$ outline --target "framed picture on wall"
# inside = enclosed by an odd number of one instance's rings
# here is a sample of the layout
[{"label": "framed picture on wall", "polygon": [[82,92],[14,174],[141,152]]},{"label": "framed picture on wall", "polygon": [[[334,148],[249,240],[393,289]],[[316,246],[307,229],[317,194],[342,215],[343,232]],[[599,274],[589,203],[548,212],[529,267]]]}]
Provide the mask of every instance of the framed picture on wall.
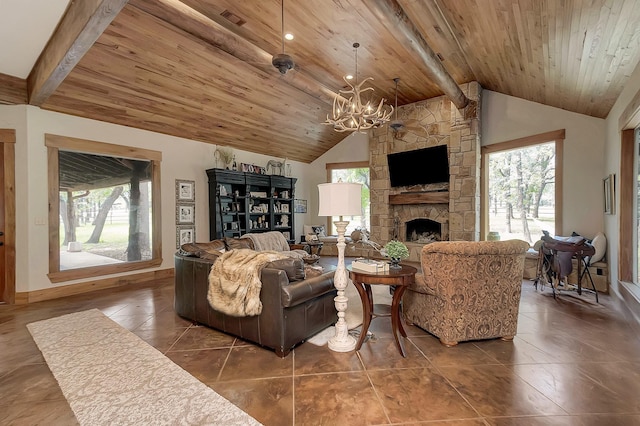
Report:
[{"label": "framed picture on wall", "polygon": [[176,180],[176,201],[188,201],[195,202],[195,181],[185,180]]},{"label": "framed picture on wall", "polygon": [[615,174],[609,174],[603,181],[604,207],[604,214],[614,214],[615,206]]},{"label": "framed picture on wall", "polygon": [[195,242],[195,226],[190,226],[180,225],[176,227],[176,248],[179,248],[182,244],[191,243]]},{"label": "framed picture on wall", "polygon": [[294,212],[297,213],[307,213],[307,200],[299,199],[295,199],[294,202]]},{"label": "framed picture on wall", "polygon": [[195,204],[177,204],[176,209],[176,224],[181,225],[194,224],[195,220]]}]

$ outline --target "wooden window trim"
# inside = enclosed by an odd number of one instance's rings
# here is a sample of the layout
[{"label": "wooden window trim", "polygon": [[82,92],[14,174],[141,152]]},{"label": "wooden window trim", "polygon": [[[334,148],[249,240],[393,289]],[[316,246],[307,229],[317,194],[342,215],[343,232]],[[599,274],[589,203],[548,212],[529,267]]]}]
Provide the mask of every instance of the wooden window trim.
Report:
[{"label": "wooden window trim", "polygon": [[[356,162],[346,162],[330,163],[326,163],[326,179],[327,183],[331,183],[331,172],[334,170],[344,169],[361,168],[370,168],[370,165],[368,161],[360,161]],[[326,223],[326,229],[331,231],[332,227],[331,218],[327,216]]]},{"label": "wooden window trim", "polygon": [[[157,151],[111,144],[57,135],[45,134],[45,145],[47,149],[48,172],[49,230],[49,280],[54,283],[86,278],[127,272],[160,266],[162,262],[161,209],[161,175],[160,168],[162,153]],[[94,266],[63,271],[59,270],[60,257],[59,238],[59,169],[58,154],[60,149],[64,150],[145,160],[152,162],[152,230],[152,258],[148,260],[109,265]]]},{"label": "wooden window trim", "polygon": [[619,190],[620,209],[619,210],[619,242],[618,265],[618,277],[619,281],[632,283],[637,281],[633,275],[634,267],[633,263],[634,255],[634,235],[635,230],[634,221],[634,201],[635,197],[634,192],[634,166],[636,153],[634,148],[635,142],[635,134],[634,129],[627,129],[622,131],[621,136],[621,148],[620,167]]},{"label": "wooden window trim", "polygon": [[555,210],[555,231],[557,235],[562,235],[563,231],[563,209],[562,205],[563,195],[563,146],[566,133],[564,129],[552,131],[503,142],[481,147],[481,239],[485,239],[488,232],[488,214],[489,210],[488,199],[488,154],[522,148],[543,143],[555,142]]},{"label": "wooden window trim", "polygon": [[16,134],[15,129],[0,129],[0,147],[3,151],[4,164],[2,166],[4,169],[4,228],[5,234],[4,238],[5,252],[4,282],[5,285],[3,294],[0,296],[0,300],[10,304],[14,304],[16,296],[16,230],[16,207],[15,184],[15,156]]}]

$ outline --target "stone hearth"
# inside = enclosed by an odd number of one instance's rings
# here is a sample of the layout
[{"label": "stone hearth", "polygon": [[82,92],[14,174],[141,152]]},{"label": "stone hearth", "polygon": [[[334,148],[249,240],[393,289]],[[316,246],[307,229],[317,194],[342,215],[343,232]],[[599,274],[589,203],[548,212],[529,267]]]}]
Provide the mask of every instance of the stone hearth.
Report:
[{"label": "stone hearth", "polygon": [[[433,221],[441,226],[441,240],[479,240],[480,189],[480,126],[481,86],[476,82],[461,85],[462,90],[472,102],[463,110],[459,110],[444,96],[430,99],[397,108],[399,119],[411,122],[410,130],[399,138],[386,126],[372,131],[370,138],[371,209],[371,239],[383,245],[395,236],[410,248],[410,260],[418,261],[423,242],[411,242],[407,235],[407,223],[416,219]],[[448,183],[422,185],[394,188],[390,187],[387,154],[414,150],[444,144],[448,145],[450,178]]]}]

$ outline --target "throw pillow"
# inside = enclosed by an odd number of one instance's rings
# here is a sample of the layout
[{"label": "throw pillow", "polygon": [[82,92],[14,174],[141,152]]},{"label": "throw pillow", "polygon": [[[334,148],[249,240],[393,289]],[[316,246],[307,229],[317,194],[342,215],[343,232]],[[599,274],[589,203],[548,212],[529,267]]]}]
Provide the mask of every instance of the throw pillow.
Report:
[{"label": "throw pillow", "polygon": [[320,225],[303,225],[303,233],[304,235],[313,234],[314,232],[312,227],[319,226]]},{"label": "throw pillow", "polygon": [[198,257],[200,252],[203,250],[196,244],[194,243],[184,243],[186,244],[182,244],[178,251],[178,254],[183,256]]},{"label": "throw pillow", "polygon": [[320,225],[321,226],[313,226],[313,232],[319,237],[325,237],[326,235],[324,226]]},{"label": "throw pillow", "polygon": [[231,250],[236,249],[254,249],[251,239],[247,238],[233,238],[225,237],[225,242],[227,249]]},{"label": "throw pillow", "polygon": [[590,259],[590,264],[601,261],[603,259],[606,252],[606,245],[607,243],[605,235],[600,231],[593,239],[591,243],[594,247],[595,251],[594,255]]},{"label": "throw pillow", "polygon": [[212,250],[208,251],[204,251],[198,256],[202,259],[212,261],[210,262],[215,262],[218,258],[220,256],[224,253],[220,252],[216,253]]},{"label": "throw pillow", "polygon": [[305,274],[304,263],[301,259],[297,258],[289,258],[272,261],[265,267],[283,270],[286,273],[289,280],[291,282],[305,279]]}]

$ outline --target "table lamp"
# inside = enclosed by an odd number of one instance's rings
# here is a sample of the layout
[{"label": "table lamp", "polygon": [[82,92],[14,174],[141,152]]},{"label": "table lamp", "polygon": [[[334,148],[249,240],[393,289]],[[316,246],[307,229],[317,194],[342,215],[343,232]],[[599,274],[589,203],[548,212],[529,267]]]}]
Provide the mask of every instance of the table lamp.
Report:
[{"label": "table lamp", "polygon": [[338,253],[338,263],[334,278],[334,285],[338,292],[334,300],[338,315],[338,320],[335,326],[335,336],[328,341],[328,348],[337,352],[348,352],[355,349],[356,341],[354,337],[348,334],[348,328],[345,318],[348,299],[345,295],[348,279],[344,261],[345,239],[345,232],[349,221],[343,220],[343,216],[358,216],[362,214],[361,189],[362,185],[357,183],[339,182],[335,183],[318,184],[319,196],[319,216],[339,216],[339,220],[334,222],[338,235],[337,245]]}]

